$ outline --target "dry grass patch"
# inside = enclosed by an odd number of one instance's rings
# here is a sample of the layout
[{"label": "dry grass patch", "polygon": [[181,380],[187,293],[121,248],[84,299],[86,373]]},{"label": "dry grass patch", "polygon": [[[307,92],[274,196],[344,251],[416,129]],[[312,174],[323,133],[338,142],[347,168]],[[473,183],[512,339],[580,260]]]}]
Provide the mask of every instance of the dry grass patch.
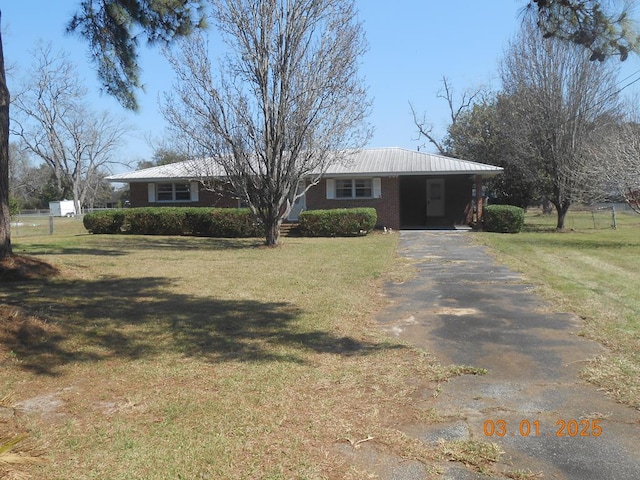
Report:
[{"label": "dry grass patch", "polygon": [[543,472],[533,472],[530,470],[516,470],[514,471],[505,472],[505,476],[514,480],[524,480],[544,478]]},{"label": "dry grass patch", "polygon": [[8,282],[30,280],[45,280],[58,274],[57,269],[48,263],[28,256],[19,255],[15,255],[10,257],[0,260],[0,282]]},{"label": "dry grass patch", "polygon": [[457,440],[449,441],[441,440],[439,444],[442,456],[448,460],[453,461],[461,462],[468,466],[472,467],[483,474],[489,475],[492,471],[491,467],[500,460],[503,453],[502,449],[496,443],[471,440]]},{"label": "dry grass patch", "polygon": [[41,465],[45,463],[44,454],[41,448],[27,434],[9,434],[5,433],[0,435],[0,478],[20,480],[29,476],[22,472],[22,467],[29,465]]},{"label": "dry grass patch", "polygon": [[16,418],[17,407],[14,393],[9,393],[0,398],[0,478],[17,480],[29,478],[23,471],[24,467],[30,465],[41,465],[45,463],[45,449],[27,433],[23,432]]},{"label": "dry grass patch", "polygon": [[640,377],[640,363],[630,360],[627,356],[617,355],[611,355],[604,357],[599,357],[591,361],[588,366],[581,373],[582,378],[600,386],[621,402],[634,406],[640,410]]}]

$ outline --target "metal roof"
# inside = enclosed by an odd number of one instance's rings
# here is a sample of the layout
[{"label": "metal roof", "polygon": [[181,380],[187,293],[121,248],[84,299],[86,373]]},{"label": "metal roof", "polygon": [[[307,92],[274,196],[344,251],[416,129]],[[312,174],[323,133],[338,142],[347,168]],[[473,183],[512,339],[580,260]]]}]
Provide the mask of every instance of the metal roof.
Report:
[{"label": "metal roof", "polygon": [[210,159],[201,159],[199,160],[191,160],[153,167],[138,170],[109,176],[106,179],[111,182],[121,182],[125,183],[134,182],[146,182],[176,180],[187,180],[200,178],[203,174],[197,174],[194,172],[207,172],[207,176],[214,178],[224,176],[224,171]]},{"label": "metal roof", "polygon": [[[415,151],[401,148],[377,148],[359,150],[348,155],[343,162],[331,165],[325,173],[324,177],[353,176],[375,176],[382,177],[406,175],[435,175],[468,174],[495,175],[504,171],[501,167],[423,152]],[[194,175],[194,172],[207,172],[207,177],[223,177],[225,172],[210,159],[204,159],[196,161],[188,161],[155,167],[109,176],[107,180],[114,182],[140,182],[195,179],[202,177],[202,173]]]},{"label": "metal roof", "polygon": [[475,174],[497,174],[503,171],[501,167],[423,152],[400,148],[378,148],[361,150],[349,156],[344,164],[334,164],[329,167],[325,175],[330,176],[359,175],[386,176],[409,175]]}]

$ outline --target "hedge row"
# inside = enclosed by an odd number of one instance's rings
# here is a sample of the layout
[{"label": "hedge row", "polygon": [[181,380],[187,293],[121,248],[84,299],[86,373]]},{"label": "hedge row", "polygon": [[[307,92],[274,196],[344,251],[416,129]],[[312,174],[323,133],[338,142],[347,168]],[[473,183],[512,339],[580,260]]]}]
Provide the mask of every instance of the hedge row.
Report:
[{"label": "hedge row", "polygon": [[484,208],[483,215],[483,222],[484,230],[489,232],[508,233],[519,233],[523,228],[525,216],[523,208],[509,205],[489,205]]},{"label": "hedge row", "polygon": [[206,236],[226,238],[259,237],[265,234],[261,225],[257,223],[249,209],[212,208],[194,207],[148,207],[119,210],[114,210],[91,213],[84,216],[83,221],[84,226],[89,232],[97,234],[115,234],[119,233],[147,235],[183,235]]},{"label": "hedge row", "polygon": [[374,229],[377,221],[377,211],[373,208],[353,208],[349,209],[311,210],[302,212],[299,217],[299,229],[301,234],[305,236],[325,236],[329,237],[338,236],[353,236],[366,235]]}]

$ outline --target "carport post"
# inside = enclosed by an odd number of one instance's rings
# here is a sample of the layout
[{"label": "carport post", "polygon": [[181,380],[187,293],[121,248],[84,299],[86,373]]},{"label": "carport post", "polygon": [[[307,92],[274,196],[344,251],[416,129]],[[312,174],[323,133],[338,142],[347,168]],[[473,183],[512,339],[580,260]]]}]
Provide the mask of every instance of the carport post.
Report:
[{"label": "carport post", "polygon": [[477,174],[475,178],[475,194],[476,224],[475,226],[476,230],[482,230],[483,201],[482,192],[482,188],[483,184],[481,175]]}]

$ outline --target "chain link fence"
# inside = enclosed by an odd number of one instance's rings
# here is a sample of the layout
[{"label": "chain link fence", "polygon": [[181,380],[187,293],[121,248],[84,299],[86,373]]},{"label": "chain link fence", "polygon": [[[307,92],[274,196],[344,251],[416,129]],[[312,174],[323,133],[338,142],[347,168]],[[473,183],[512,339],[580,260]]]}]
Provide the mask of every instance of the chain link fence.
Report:
[{"label": "chain link fence", "polygon": [[82,222],[82,215],[73,217],[56,217],[50,216],[48,210],[41,210],[39,211],[29,211],[21,212],[11,218],[11,235],[12,239],[18,239],[23,237],[40,236],[46,236],[55,234],[76,233],[84,230]]}]

